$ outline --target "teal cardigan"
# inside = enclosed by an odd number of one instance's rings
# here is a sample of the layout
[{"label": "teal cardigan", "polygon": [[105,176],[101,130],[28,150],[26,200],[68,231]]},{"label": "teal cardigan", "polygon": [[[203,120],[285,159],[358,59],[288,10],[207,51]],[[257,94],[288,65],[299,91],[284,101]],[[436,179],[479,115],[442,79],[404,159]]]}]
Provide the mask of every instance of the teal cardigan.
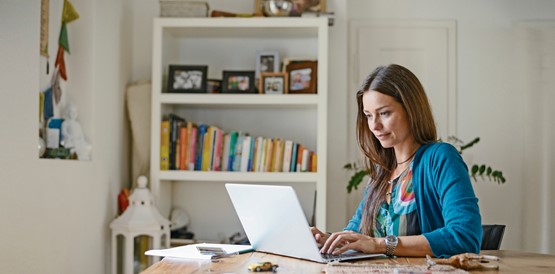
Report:
[{"label": "teal cardigan", "polygon": [[[424,144],[418,150],[413,161],[413,184],[422,235],[426,238],[435,257],[449,257],[453,255],[468,252],[479,253],[482,236],[481,218],[478,203],[468,173],[467,167],[457,150],[450,144],[438,142],[439,143]],[[348,230],[360,232],[360,223],[364,206],[364,198],[353,217],[344,230]]]}]

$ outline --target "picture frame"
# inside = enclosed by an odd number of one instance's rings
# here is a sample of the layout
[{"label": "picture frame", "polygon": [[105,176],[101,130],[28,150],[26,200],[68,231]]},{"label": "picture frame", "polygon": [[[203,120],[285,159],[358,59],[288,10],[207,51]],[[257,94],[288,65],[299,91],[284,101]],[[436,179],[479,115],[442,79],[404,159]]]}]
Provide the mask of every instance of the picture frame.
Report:
[{"label": "picture frame", "polygon": [[298,94],[309,93],[317,94],[317,61],[299,61],[289,63],[286,68],[286,72],[288,77],[288,94]]},{"label": "picture frame", "polygon": [[280,72],[280,66],[279,51],[257,51],[256,56],[256,73],[255,75],[256,79],[260,79],[260,72]]},{"label": "picture frame", "polygon": [[255,80],[255,71],[223,71],[222,84],[222,93],[239,93],[243,94],[256,93]]},{"label": "picture frame", "polygon": [[260,76],[259,93],[268,94],[288,94],[288,74],[284,72],[261,72]]},{"label": "picture frame", "polygon": [[167,93],[206,93],[207,77],[208,65],[170,65],[169,70],[167,84]]},{"label": "picture frame", "polygon": [[221,93],[222,91],[222,80],[212,79],[208,79],[207,82],[207,93]]}]

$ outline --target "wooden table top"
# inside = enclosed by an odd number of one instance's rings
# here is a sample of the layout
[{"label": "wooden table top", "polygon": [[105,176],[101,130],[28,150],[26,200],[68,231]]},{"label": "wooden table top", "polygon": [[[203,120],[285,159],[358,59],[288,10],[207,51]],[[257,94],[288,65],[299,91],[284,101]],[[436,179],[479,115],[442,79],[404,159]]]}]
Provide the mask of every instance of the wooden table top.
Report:
[{"label": "wooden table top", "polygon": [[[167,274],[178,273],[182,274],[187,273],[249,273],[247,267],[252,263],[267,261],[280,265],[276,273],[321,273],[326,266],[326,264],[319,263],[287,257],[259,252],[253,252],[225,258],[221,258],[218,262],[212,262],[208,260],[192,260],[169,258],[165,258],[149,267],[141,273],[146,274],[163,273]],[[480,254],[494,255],[499,257],[500,261],[496,262],[499,266],[499,271],[475,271],[470,273],[490,273],[494,272],[507,273],[555,273],[555,255],[502,250],[500,251],[484,251]],[[367,260],[356,261],[355,263],[370,263],[375,264],[379,263],[400,264],[425,265],[425,258],[414,258],[398,257],[396,258],[378,258]]]}]

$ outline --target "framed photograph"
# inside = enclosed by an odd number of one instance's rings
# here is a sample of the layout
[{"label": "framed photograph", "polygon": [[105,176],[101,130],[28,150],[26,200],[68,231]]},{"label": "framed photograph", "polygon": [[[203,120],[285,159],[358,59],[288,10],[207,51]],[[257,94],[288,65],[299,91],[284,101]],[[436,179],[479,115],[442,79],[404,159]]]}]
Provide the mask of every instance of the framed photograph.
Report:
[{"label": "framed photograph", "polygon": [[222,80],[212,79],[208,79],[207,82],[207,93],[221,93],[222,89]]},{"label": "framed photograph", "polygon": [[223,71],[222,93],[256,93],[255,80],[254,81],[255,75],[255,71]]},{"label": "framed photograph", "polygon": [[206,93],[207,74],[208,66],[175,65],[170,65],[169,68],[167,92],[172,93]]},{"label": "framed photograph", "polygon": [[261,72],[260,77],[260,81],[259,92],[266,94],[287,94],[287,81],[288,77],[286,72]]},{"label": "framed photograph", "polygon": [[259,79],[260,77],[260,73],[263,72],[277,72],[281,69],[279,67],[280,63],[279,54],[277,51],[257,51],[256,58],[256,78]]},{"label": "framed photograph", "polygon": [[317,61],[306,61],[302,62],[293,62],[287,65],[286,71],[288,78],[288,93],[292,94],[301,93],[317,93]]}]

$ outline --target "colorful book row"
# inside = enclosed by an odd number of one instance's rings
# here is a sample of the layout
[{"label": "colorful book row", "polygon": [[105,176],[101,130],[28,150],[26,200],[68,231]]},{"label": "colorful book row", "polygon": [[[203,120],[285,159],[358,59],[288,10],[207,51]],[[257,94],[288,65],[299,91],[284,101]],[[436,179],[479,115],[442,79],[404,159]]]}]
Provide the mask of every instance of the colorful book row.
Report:
[{"label": "colorful book row", "polygon": [[197,125],[171,113],[168,118],[161,121],[160,170],[183,170],[261,172],[315,172],[317,168],[317,154],[301,144],[292,141],[279,138],[269,138],[252,136],[247,133],[239,131],[225,132],[218,127],[204,124]]}]

